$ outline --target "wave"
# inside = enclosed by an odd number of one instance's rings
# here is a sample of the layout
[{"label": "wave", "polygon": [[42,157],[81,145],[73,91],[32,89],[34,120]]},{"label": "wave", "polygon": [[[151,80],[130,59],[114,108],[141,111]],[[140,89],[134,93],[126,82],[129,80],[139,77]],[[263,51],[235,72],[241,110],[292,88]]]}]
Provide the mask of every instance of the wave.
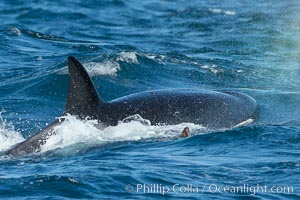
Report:
[{"label": "wave", "polygon": [[[155,54],[139,53],[135,51],[122,51],[113,56],[105,59],[101,61],[94,61],[83,63],[84,66],[88,72],[90,76],[109,75],[116,76],[117,72],[121,70],[121,67],[122,63],[132,64],[135,65],[140,64],[138,59],[142,60],[146,58],[159,63],[160,64],[162,64],[165,57],[164,55]],[[67,74],[68,72],[66,65],[63,69],[59,70],[58,71],[59,74]]]}]

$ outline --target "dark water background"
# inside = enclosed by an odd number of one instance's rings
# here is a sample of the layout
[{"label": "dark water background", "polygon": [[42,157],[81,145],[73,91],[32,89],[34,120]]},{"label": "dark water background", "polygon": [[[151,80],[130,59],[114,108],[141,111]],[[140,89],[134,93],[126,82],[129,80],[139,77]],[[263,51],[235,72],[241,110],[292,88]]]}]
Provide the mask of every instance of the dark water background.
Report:
[{"label": "dark water background", "polygon": [[[196,133],[188,139],[147,141],[137,140],[127,135],[125,139],[112,141],[101,146],[83,142],[73,133],[78,140],[75,144],[44,153],[23,158],[0,158],[0,199],[67,199],[71,198],[86,199],[157,199],[161,198],[196,199],[299,199],[300,181],[300,38],[300,4],[297,0],[285,1],[210,1],[161,1],[157,0],[141,1],[120,0],[110,1],[85,1],[81,0],[67,1],[16,1],[2,0],[0,4],[0,107],[3,111],[0,129],[2,151],[17,140],[20,134],[27,137],[37,131],[63,112],[66,100],[68,77],[66,70],[66,59],[70,54],[78,57],[87,67],[102,98],[108,100],[128,94],[153,89],[180,88],[229,89],[243,92],[254,97],[260,105],[261,111],[260,119],[250,126],[227,131],[207,134]],[[244,186],[292,186],[293,192],[235,192],[228,193],[215,191],[214,186]],[[199,186],[198,193],[176,191],[163,195],[159,192],[136,192],[136,185],[143,184],[158,184],[172,188],[174,184]],[[114,134],[118,135],[129,129],[134,133],[144,132],[143,127],[131,125],[127,130],[121,126],[116,128]],[[84,134],[95,137],[88,128]],[[157,132],[162,133],[167,127],[160,127]],[[81,128],[74,123],[73,130]],[[13,140],[3,139],[7,135]]]}]

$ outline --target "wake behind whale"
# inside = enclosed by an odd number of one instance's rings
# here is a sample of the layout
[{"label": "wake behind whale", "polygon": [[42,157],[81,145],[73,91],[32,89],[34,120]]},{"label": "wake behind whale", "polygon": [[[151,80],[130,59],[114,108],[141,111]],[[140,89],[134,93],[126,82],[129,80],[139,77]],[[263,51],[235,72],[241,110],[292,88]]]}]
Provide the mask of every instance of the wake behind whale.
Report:
[{"label": "wake behind whale", "polygon": [[[229,91],[219,91],[184,89],[161,90],[149,91],[129,95],[105,103],[98,94],[87,72],[80,62],[75,58],[71,56],[68,58],[69,80],[69,84],[67,104],[63,116],[70,114],[82,119],[88,118],[99,121],[105,126],[115,126],[121,121],[129,117],[137,115],[144,119],[148,120],[155,125],[172,125],[184,123],[189,123],[198,124],[212,130],[229,129],[250,123],[256,119],[259,113],[256,101],[251,97],[245,94]],[[55,129],[64,122],[64,117],[58,119],[41,131],[15,146],[6,152],[6,154],[15,155],[37,152],[41,151],[41,146],[45,143],[48,138],[56,134]]]}]

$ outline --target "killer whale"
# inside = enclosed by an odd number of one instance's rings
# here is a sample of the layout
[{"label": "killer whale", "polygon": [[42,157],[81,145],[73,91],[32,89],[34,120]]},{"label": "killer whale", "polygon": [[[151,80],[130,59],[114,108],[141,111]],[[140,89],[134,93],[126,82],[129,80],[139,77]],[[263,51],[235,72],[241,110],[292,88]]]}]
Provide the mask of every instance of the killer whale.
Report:
[{"label": "killer whale", "polygon": [[[106,102],[102,100],[94,86],[92,81],[82,64],[74,57],[71,56],[68,59],[69,81],[68,96],[65,110],[62,115],[72,114],[76,116],[80,119],[90,118],[95,119],[108,126],[113,126],[117,125],[119,121],[131,116],[138,115],[154,124],[171,125],[186,122],[200,124],[209,129],[215,130],[220,129],[229,129],[250,123],[259,117],[259,111],[257,102],[251,97],[242,93],[230,91],[221,91],[194,89],[180,89],[156,90],[137,93],[119,98]],[[64,121],[57,119],[41,131],[13,147],[4,153],[7,155],[18,155],[39,152],[41,147],[51,135],[55,134],[54,128]]]}]

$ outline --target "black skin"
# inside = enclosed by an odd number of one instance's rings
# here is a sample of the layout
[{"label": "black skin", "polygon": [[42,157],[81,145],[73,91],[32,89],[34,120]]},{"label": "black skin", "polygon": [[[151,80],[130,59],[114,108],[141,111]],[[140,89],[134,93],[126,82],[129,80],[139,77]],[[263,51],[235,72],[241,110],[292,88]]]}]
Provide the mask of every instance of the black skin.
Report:
[{"label": "black skin", "polygon": [[120,98],[101,104],[96,118],[109,125],[117,125],[118,122],[127,117],[138,113],[142,118],[150,120],[152,124],[174,125],[186,122],[199,124],[210,129],[216,129],[231,128],[244,121],[251,118],[256,119],[258,115],[258,106],[254,99],[244,94],[235,92],[222,92],[203,90],[182,90],[161,90],[137,93]]},{"label": "black skin", "polygon": [[[151,121],[152,124],[159,125],[172,125],[186,122],[198,124],[213,130],[233,128],[248,119],[256,119],[259,114],[258,106],[255,100],[251,97],[245,94],[229,91],[196,90],[190,89],[177,89],[148,91],[129,95],[107,102],[102,101],[95,88],[87,72],[80,62],[75,58],[71,56],[68,58],[69,78],[69,87],[67,103],[64,115],[68,113],[76,116],[81,119],[88,117],[92,119],[96,119],[108,126],[116,126],[122,119],[138,114],[143,118]],[[57,120],[38,133],[32,136],[23,142],[18,144],[4,154],[13,155],[25,154],[39,152],[40,148],[51,135],[56,134],[52,129],[62,123]]]}]

